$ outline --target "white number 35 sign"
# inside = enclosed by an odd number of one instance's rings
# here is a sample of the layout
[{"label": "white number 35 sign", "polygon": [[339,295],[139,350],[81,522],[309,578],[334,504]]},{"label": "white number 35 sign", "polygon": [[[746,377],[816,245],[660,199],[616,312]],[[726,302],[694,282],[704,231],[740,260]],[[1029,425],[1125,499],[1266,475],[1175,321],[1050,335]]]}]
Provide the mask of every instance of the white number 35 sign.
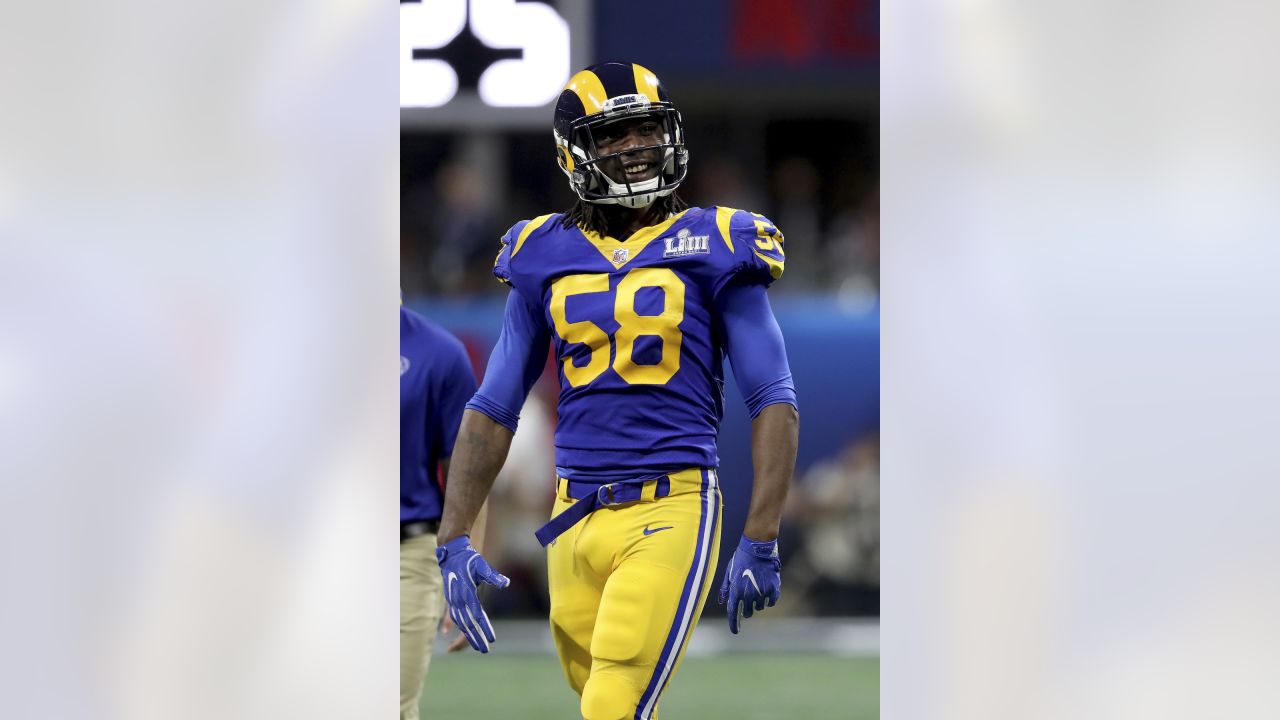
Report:
[{"label": "white number 35 sign", "polygon": [[438,107],[447,104],[459,91],[461,74],[478,72],[478,80],[473,78],[479,97],[486,105],[498,107],[540,106],[552,101],[562,89],[570,69],[570,25],[550,6],[540,2],[517,2],[513,0],[402,0],[400,7],[400,94],[402,107]]}]

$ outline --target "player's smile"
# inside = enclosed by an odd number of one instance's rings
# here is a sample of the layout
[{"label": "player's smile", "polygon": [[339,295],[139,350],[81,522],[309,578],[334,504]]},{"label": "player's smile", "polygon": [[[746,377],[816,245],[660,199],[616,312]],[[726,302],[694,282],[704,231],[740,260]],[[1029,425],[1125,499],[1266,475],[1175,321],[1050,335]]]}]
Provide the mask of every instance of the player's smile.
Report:
[{"label": "player's smile", "polygon": [[602,157],[601,168],[609,178],[620,183],[636,183],[655,179],[661,171],[662,150],[659,146],[664,142],[662,125],[649,118],[637,118],[620,121],[600,128],[595,138],[598,153]]},{"label": "player's smile", "polygon": [[650,180],[658,176],[660,169],[660,149],[656,148],[624,152],[606,158],[602,163],[602,168],[607,175],[616,182],[635,183]]},{"label": "player's smile", "polygon": [[637,157],[621,159],[626,181],[631,182],[637,182],[647,180],[657,176],[658,170],[657,158],[647,159],[656,153],[652,151],[643,153],[645,158]]}]

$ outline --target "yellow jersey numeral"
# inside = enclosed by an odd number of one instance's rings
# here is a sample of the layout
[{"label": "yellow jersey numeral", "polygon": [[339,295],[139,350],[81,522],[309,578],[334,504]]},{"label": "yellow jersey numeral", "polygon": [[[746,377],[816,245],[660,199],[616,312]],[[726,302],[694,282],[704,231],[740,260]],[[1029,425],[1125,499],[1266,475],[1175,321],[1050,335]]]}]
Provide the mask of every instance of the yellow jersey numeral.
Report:
[{"label": "yellow jersey numeral", "polygon": [[755,242],[758,248],[766,251],[773,250],[779,253],[783,253],[783,244],[785,241],[783,234],[776,228],[763,219],[763,217],[753,213],[757,237]]},{"label": "yellow jersey numeral", "polygon": [[[666,384],[679,369],[682,335],[678,327],[684,318],[685,286],[674,272],[666,268],[638,268],[629,272],[618,285],[615,303],[615,317],[620,326],[615,338],[617,345],[617,356],[613,368],[628,384]],[[632,357],[635,341],[639,336],[655,336],[662,340],[661,361],[655,365],[636,365]],[[644,287],[660,287],[665,295],[662,313],[652,316],[636,314],[634,307],[637,290]]]},{"label": "yellow jersey numeral", "polygon": [[609,291],[609,279],[607,274],[582,274],[562,277],[552,284],[552,296],[550,304],[550,313],[553,319],[556,331],[566,343],[584,343],[590,350],[590,357],[587,365],[578,368],[567,354],[563,360],[564,374],[572,386],[577,387],[589,383],[605,371],[609,363],[609,336],[595,324],[589,321],[570,322],[566,320],[565,307],[567,298],[572,295]]},{"label": "yellow jersey numeral", "polygon": [[[612,368],[629,384],[666,384],[679,369],[682,335],[678,327],[684,318],[685,285],[672,270],[665,268],[638,268],[630,271],[617,286],[614,308],[615,319],[620,326],[613,339],[617,349]],[[577,366],[567,354],[563,358],[564,375],[572,387],[588,385],[608,368],[610,336],[592,321],[567,322],[565,313],[566,299],[572,295],[609,291],[609,277],[606,273],[564,276],[553,283],[550,311],[556,331],[566,343],[587,345],[591,352],[586,366]],[[638,365],[632,357],[636,340],[643,336],[658,337],[662,343],[661,361],[654,365]],[[656,315],[638,315],[635,310],[636,293],[645,286],[662,289],[664,297],[662,313]]]}]

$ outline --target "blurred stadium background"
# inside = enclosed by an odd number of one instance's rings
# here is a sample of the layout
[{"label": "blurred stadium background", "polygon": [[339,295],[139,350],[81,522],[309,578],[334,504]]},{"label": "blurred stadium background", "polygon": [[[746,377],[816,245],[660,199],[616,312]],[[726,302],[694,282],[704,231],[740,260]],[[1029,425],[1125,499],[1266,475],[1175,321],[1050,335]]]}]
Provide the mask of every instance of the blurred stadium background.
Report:
[{"label": "blurred stadium background", "polygon": [[[785,337],[802,408],[801,454],[783,528],[784,592],[779,607],[747,623],[744,635],[731,639],[712,597],[680,675],[663,700],[665,717],[760,717],[851,718],[878,717],[879,637],[879,10],[871,0],[729,0],[624,2],[401,1],[401,278],[406,304],[441,323],[465,342],[479,377],[500,328],[505,288],[489,275],[500,235],[517,220],[567,208],[574,198],[553,158],[550,105],[572,71],[601,60],[622,59],[643,63],[663,79],[684,117],[691,156],[689,179],[680,192],[693,205],[726,205],[765,213],[786,233],[787,272],[770,292]],[[557,383],[549,368],[526,405],[510,458],[493,491],[486,554],[514,583],[486,600],[500,637],[493,657],[437,656],[424,696],[424,718],[571,717],[576,706],[550,650],[543,553],[531,534],[546,518],[552,500],[552,434]],[[722,558],[741,533],[751,484],[749,421],[731,381],[719,447],[726,502]],[[458,686],[492,689],[459,704]]]}]

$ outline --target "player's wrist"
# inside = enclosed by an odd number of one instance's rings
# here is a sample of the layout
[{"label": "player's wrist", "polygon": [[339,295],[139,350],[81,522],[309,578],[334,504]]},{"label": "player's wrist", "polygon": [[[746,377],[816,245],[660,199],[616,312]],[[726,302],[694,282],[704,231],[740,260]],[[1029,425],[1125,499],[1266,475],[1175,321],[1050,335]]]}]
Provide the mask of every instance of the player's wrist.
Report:
[{"label": "player's wrist", "polygon": [[465,534],[461,534],[451,539],[439,543],[436,552],[438,562],[443,562],[449,557],[471,548],[469,536]]},{"label": "player's wrist", "polygon": [[470,528],[461,528],[442,521],[441,525],[437,533],[437,546],[443,546],[461,537],[469,537],[470,533]]},{"label": "player's wrist", "polygon": [[742,539],[754,542],[776,542],[780,533],[780,523],[752,523],[749,520],[744,529]]},{"label": "player's wrist", "polygon": [[766,559],[776,557],[777,553],[778,544],[776,539],[770,540],[755,540],[744,534],[740,540],[738,548],[741,551],[762,559]]}]

